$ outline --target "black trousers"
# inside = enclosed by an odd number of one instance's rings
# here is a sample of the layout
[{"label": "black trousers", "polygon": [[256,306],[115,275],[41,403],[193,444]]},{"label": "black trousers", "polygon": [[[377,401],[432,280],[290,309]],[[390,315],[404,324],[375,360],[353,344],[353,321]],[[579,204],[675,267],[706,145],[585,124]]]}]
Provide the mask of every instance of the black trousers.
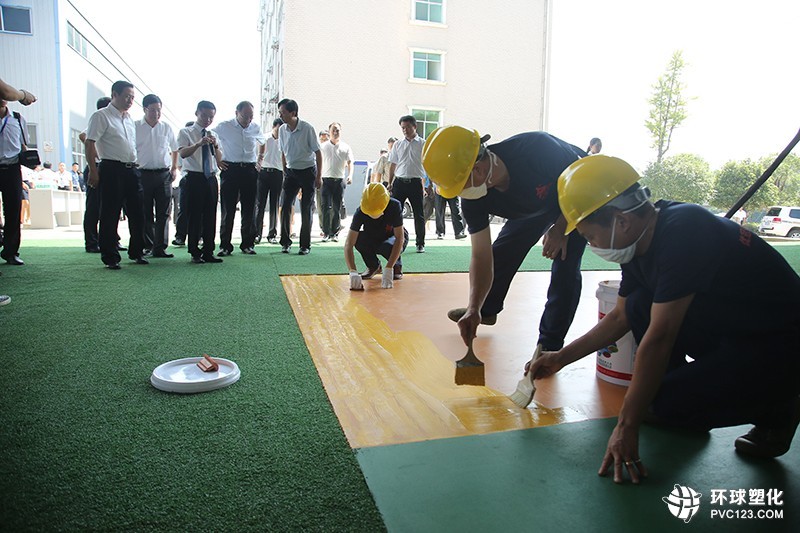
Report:
[{"label": "black trousers", "polygon": [[339,233],[341,225],[341,207],[345,184],[343,178],[327,178],[323,177],[323,181],[321,193],[322,229],[324,234],[330,237],[337,235]]},{"label": "black trousers", "polygon": [[[710,331],[704,325],[701,317],[693,317],[691,305],[677,337],[669,363],[658,392],[651,405],[652,412],[665,424],[703,430],[749,423],[769,428],[779,426],[791,418],[793,404],[800,391],[800,359],[797,355],[797,340],[800,336],[798,326],[780,331],[760,333],[742,332],[736,337],[725,337]],[[653,295],[640,287],[627,297],[625,304],[626,316],[637,343],[641,341],[649,325]],[[695,361],[689,362],[685,359],[688,354]]]},{"label": "black trousers", "polygon": [[264,219],[265,212],[268,204],[269,212],[269,226],[267,236],[268,240],[277,236],[277,228],[278,206],[283,180],[283,172],[281,169],[269,168],[262,168],[258,176],[256,198],[256,220],[255,225],[256,237],[260,241],[263,233]]},{"label": "black trousers", "polygon": [[221,210],[220,233],[220,250],[233,251],[232,233],[237,201],[241,206],[241,240],[240,249],[253,248],[256,236],[255,221],[256,186],[258,174],[254,163],[239,163],[227,162],[228,166],[227,170],[222,171],[220,177],[220,198]]},{"label": "black trousers", "polygon": [[143,252],[143,237],[144,227],[143,204],[143,193],[140,173],[137,169],[115,161],[104,160],[99,163],[99,174],[101,185],[99,192],[101,198],[100,207],[99,244],[101,252],[101,258],[104,264],[119,263],[120,255],[117,249],[118,237],[117,230],[124,204],[127,206],[127,216],[130,233],[130,239],[128,247],[128,258],[135,259],[141,257]]},{"label": "black trousers", "polygon": [[423,191],[421,178],[401,178],[395,177],[392,183],[392,197],[400,201],[402,207],[406,199],[408,199],[412,209],[414,220],[416,243],[417,246],[424,246],[425,242],[425,217],[423,211]]},{"label": "black trousers", "polygon": [[284,207],[281,211],[281,232],[280,245],[285,246],[291,246],[290,229],[291,207],[295,200],[299,191],[303,191],[300,206],[302,221],[299,242],[301,248],[309,249],[311,243],[312,207],[315,191],[316,172],[314,166],[304,169],[286,169],[283,185]]},{"label": "black trousers", "polygon": [[[188,216],[188,251],[193,257],[208,256],[213,255],[215,245],[216,217],[218,198],[218,184],[215,174],[207,177],[201,172],[188,172],[186,178],[186,208]],[[202,254],[197,244],[201,236],[203,240]]]},{"label": "black trousers", "polygon": [[144,212],[144,248],[151,250],[155,254],[164,253],[169,241],[169,227],[168,222],[172,189],[171,182],[172,175],[169,169],[150,170],[141,169]]},{"label": "black trousers", "polygon": [[12,259],[18,255],[21,239],[21,232],[20,221],[22,194],[22,177],[19,163],[0,166],[0,193],[2,193],[2,203],[4,218],[4,235],[2,252],[0,252],[0,258],[7,260]]},{"label": "black trousers", "polygon": [[[384,240],[376,240],[367,235],[364,231],[360,231],[354,247],[360,254],[366,265],[369,269],[376,269],[380,264],[377,256],[380,255],[388,261],[391,255],[392,250],[396,241],[394,234]],[[402,254],[408,245],[409,237],[408,231],[403,228],[404,240],[401,255],[397,260],[396,264],[402,267]]]},{"label": "black trousers", "polygon": [[[85,209],[83,221],[85,244],[87,250],[99,248],[99,238],[98,229],[100,206],[100,194],[98,189],[87,185],[86,194]],[[89,171],[89,167],[85,166],[84,174],[88,179]]]},{"label": "black trousers", "polygon": [[[538,342],[548,351],[555,351],[563,347],[565,337],[573,320],[580,298],[582,283],[580,268],[586,242],[576,230],[569,235],[567,246],[567,256],[565,260],[559,258],[552,261],[550,282],[544,311],[540,321]],[[493,283],[481,310],[482,315],[495,315],[503,309],[503,303],[513,278],[528,253],[557,218],[557,213],[548,215],[537,215],[507,221],[492,246],[494,270]]]},{"label": "black trousers", "polygon": [[445,218],[446,205],[450,205],[451,221],[455,234],[458,235],[464,232],[464,226],[460,210],[459,198],[446,199],[442,196],[436,193],[434,197],[435,207],[435,217],[436,231],[437,235],[445,235],[446,231]]},{"label": "black trousers", "polygon": [[176,232],[175,238],[180,241],[185,241],[188,233],[188,212],[186,206],[186,202],[188,197],[187,190],[187,180],[184,174],[180,180],[177,188],[173,188],[173,213],[174,211],[173,220]]}]

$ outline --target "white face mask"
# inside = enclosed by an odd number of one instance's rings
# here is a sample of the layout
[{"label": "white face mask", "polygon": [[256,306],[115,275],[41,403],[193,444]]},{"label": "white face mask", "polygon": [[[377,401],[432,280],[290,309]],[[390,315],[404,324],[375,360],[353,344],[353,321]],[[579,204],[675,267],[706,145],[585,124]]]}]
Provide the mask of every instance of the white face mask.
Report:
[{"label": "white face mask", "polygon": [[468,200],[477,200],[487,195],[488,191],[487,184],[491,184],[491,179],[493,172],[493,168],[496,163],[496,155],[487,150],[490,160],[487,177],[483,184],[479,186],[474,186],[474,169],[470,174],[470,187],[465,187],[459,195],[461,197]]},{"label": "white face mask", "polygon": [[[650,223],[646,226],[638,238],[630,245],[621,249],[614,249],[614,244],[616,220],[612,227],[612,232],[610,245],[611,249],[600,248],[589,245],[590,250],[603,259],[612,262],[620,264],[625,264],[630,262],[634,258],[638,242],[642,239],[645,234],[650,227]],[[631,210],[622,212],[628,213]]]}]

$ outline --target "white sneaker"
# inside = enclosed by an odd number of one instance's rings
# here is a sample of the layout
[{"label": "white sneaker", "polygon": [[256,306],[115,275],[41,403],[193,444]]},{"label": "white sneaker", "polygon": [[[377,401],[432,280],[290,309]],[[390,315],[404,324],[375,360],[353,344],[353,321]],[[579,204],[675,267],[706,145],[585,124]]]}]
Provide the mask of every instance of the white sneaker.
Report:
[{"label": "white sneaker", "polygon": [[0,295],[0,306],[6,305],[7,304],[11,302],[11,297],[7,295]]}]

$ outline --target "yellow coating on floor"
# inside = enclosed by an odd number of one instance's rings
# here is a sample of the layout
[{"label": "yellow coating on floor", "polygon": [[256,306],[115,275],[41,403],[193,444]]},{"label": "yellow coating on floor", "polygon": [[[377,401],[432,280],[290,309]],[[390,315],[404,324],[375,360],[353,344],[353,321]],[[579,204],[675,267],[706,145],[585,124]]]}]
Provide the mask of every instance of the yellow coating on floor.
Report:
[{"label": "yellow coating on floor", "polygon": [[513,389],[504,393],[485,386],[458,386],[454,383],[456,370],[453,362],[444,356],[429,338],[418,331],[395,331],[360,303],[380,295],[384,305],[396,306],[398,313],[403,311],[403,284],[414,283],[407,277],[388,292],[374,283],[367,283],[367,291],[354,293],[348,290],[349,280],[346,276],[299,276],[282,278],[283,285],[326,391],[351,446],[355,448],[402,443],[528,428],[587,419],[585,415],[569,408],[549,408],[536,404],[526,409],[517,408],[507,396]]}]

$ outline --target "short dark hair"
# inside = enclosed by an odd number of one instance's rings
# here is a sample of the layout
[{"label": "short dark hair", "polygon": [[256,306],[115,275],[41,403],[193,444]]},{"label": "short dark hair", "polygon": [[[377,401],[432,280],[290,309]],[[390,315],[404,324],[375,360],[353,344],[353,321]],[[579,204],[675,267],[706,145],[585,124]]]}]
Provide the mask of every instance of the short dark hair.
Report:
[{"label": "short dark hair", "polygon": [[286,111],[290,112],[299,113],[299,107],[297,102],[291,99],[283,99],[277,104],[279,109],[282,105],[286,110]]},{"label": "short dark hair", "polygon": [[106,107],[110,104],[111,100],[111,98],[107,96],[104,96],[99,98],[96,102],[96,109],[98,110],[102,109]]},{"label": "short dark hair", "polygon": [[114,82],[111,88],[111,92],[112,96],[115,94],[121,94],[125,89],[129,88],[133,89],[135,85],[125,80],[121,80]]},{"label": "short dark hair", "polygon": [[278,118],[275,118],[272,123],[272,127],[274,127],[282,125],[283,123],[282,119]]},{"label": "short dark hair", "polygon": [[196,112],[198,112],[202,109],[209,109],[215,111],[216,111],[216,107],[215,106],[212,102],[204,100],[200,100],[197,105]]},{"label": "short dark hair", "polygon": [[397,138],[395,137],[391,137],[387,140],[387,144],[389,143],[393,143],[397,141]]},{"label": "short dark hair", "polygon": [[328,129],[330,130],[331,127],[333,127],[333,125],[338,125],[341,130],[341,123],[337,122],[333,122],[329,125]]},{"label": "short dark hair", "polygon": [[47,169],[53,168],[52,167],[52,163],[48,161],[46,161],[43,163],[43,167]]},{"label": "short dark hair", "polygon": [[78,165],[79,167],[79,163],[75,162],[74,163],[73,161],[72,166],[74,166]]},{"label": "short dark hair", "polygon": [[153,94],[148,94],[143,98],[142,103],[142,107],[146,108],[150,105],[155,103],[159,104],[163,104],[161,100],[157,95]]},{"label": "short dark hair", "polygon": [[399,123],[401,126],[403,122],[407,122],[409,123],[415,127],[417,126],[417,122],[414,116],[412,115],[405,115],[400,118]]},{"label": "short dark hair", "polygon": [[241,101],[236,107],[236,112],[240,112],[246,107],[253,107],[254,109],[254,105],[251,102],[247,101]]}]

